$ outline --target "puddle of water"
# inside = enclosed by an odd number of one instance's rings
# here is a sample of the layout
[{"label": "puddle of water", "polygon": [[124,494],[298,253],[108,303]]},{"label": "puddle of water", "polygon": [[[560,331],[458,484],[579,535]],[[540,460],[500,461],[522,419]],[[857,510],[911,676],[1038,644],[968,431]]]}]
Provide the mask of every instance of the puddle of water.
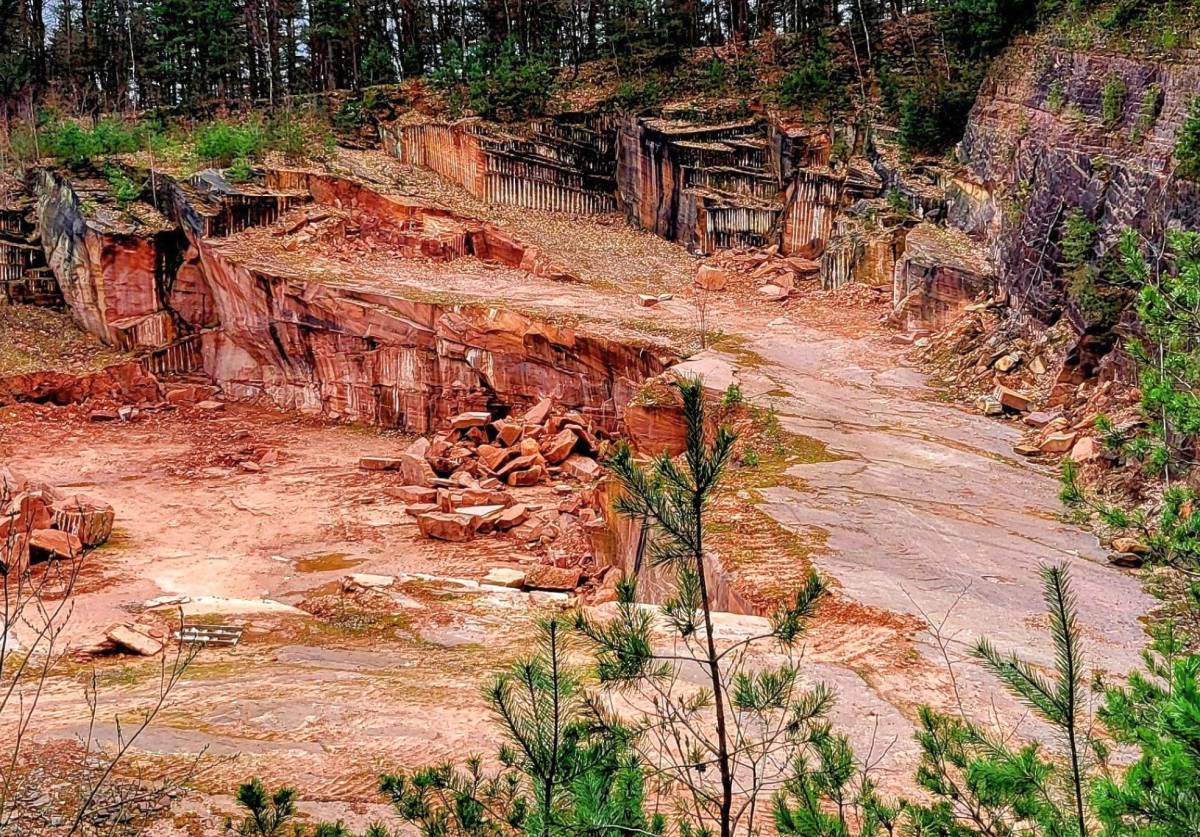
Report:
[{"label": "puddle of water", "polygon": [[346,553],[332,552],[334,553],[324,553],[295,560],[295,571],[303,573],[313,573],[346,570],[364,562],[362,558],[350,558]]}]

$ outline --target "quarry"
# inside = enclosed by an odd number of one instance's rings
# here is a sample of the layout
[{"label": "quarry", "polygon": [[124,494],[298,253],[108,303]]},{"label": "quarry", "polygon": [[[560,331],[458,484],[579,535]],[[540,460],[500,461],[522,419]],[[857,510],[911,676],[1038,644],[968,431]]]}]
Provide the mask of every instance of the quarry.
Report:
[{"label": "quarry", "polygon": [[[922,707],[973,714],[1035,740],[1053,739],[1049,726],[996,684],[970,650],[983,636],[1047,671],[1055,665],[1038,570],[1050,561],[1070,566],[1080,634],[1098,673],[1118,678],[1138,669],[1156,599],[1143,585],[1140,552],[1059,511],[1063,460],[1089,473],[1108,467],[1094,414],[1132,410],[1130,356],[1065,296],[1057,271],[1067,208],[1084,205],[1100,230],[1200,227],[1200,186],[1170,174],[1171,142],[1200,83],[1195,61],[1122,58],[1064,47],[1038,58],[1020,41],[984,81],[953,159],[909,158],[888,126],[846,121],[824,124],[731,106],[570,111],[504,125],[408,110],[314,159],[260,159],[246,178],[221,165],[185,172],[133,152],[108,163],[138,187],[132,199],[113,199],[103,170],[43,159],[0,181],[0,504],[6,585],[27,577],[51,609],[70,604],[52,639],[58,662],[37,688],[37,718],[13,767],[38,790],[17,798],[11,833],[224,834],[246,778],[296,788],[303,821],[338,820],[357,833],[393,812],[379,791],[380,774],[489,752],[490,706],[480,684],[529,652],[540,619],[615,615],[623,579],[637,578],[637,602],[649,611],[675,595],[675,575],[649,557],[649,522],[618,513],[623,490],[609,465],[626,441],[639,462],[687,451],[687,424],[672,381],[698,380],[711,409],[738,431],[725,488],[712,499],[703,566],[718,644],[757,636],[817,571],[830,587],[802,634],[800,680],[837,691],[830,716],[886,793],[912,793]],[[1045,105],[1053,85],[1089,116],[1113,73],[1126,85],[1130,126],[1147,89],[1159,91],[1154,122],[1134,141]],[[63,814],[113,749],[123,753],[90,831],[75,831]],[[35,620],[10,624],[6,651],[22,655],[40,642]],[[776,666],[786,655],[756,646],[750,665]]]}]

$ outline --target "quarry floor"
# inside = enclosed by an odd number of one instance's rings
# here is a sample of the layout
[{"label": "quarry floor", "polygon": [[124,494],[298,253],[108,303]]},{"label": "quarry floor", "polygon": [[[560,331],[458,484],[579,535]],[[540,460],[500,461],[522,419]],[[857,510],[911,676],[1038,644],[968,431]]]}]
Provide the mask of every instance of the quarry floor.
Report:
[{"label": "quarry floor", "polygon": [[[244,625],[238,648],[203,650],[173,695],[170,707],[137,744],[135,763],[179,770],[203,752],[195,793],[176,801],[175,824],[161,823],[156,833],[217,833],[235,784],[253,775],[298,786],[306,814],[360,825],[387,814],[373,790],[378,772],[496,748],[479,689],[488,674],[525,650],[532,619],[567,605],[555,597],[480,589],[474,583],[489,567],[521,560],[521,548],[506,540],[483,540],[466,547],[424,541],[386,490],[395,478],[357,470],[359,456],[395,453],[404,439],[378,430],[331,426],[253,406],[233,405],[213,414],[190,410],[150,415],[130,424],[92,424],[81,409],[18,407],[0,411],[0,457],[55,484],[100,495],[118,509],[117,535],[91,558],[70,630],[81,641],[161,597],[185,596],[188,619]],[[812,293],[784,305],[713,295],[703,319],[718,338],[690,362],[717,389],[736,379],[752,404],[773,409],[790,438],[820,447],[821,456],[789,453],[776,472],[734,475],[729,503],[741,529],[762,537],[725,556],[745,585],[786,584],[810,563],[832,580],[836,591],[807,638],[805,676],[831,684],[839,694],[835,718],[889,790],[908,789],[915,755],[910,726],[919,703],[1001,717],[1033,735],[1037,730],[966,656],[966,648],[981,634],[1040,661],[1050,661],[1037,567],[1065,560],[1072,570],[1091,665],[1112,672],[1134,668],[1144,639],[1140,619],[1152,605],[1135,576],[1108,566],[1094,537],[1060,521],[1054,473],[1011,454],[1017,428],[941,401],[877,319],[880,307]],[[522,211],[487,209],[446,187],[445,203],[500,222],[569,260],[588,283],[588,298],[572,287],[549,307],[574,308],[680,344],[699,335],[697,301],[686,286],[695,262],[680,249],[604,219],[568,223]],[[146,704],[158,688],[155,663],[127,658],[98,658],[102,718]],[[56,676],[43,700],[44,740],[80,735],[87,729],[82,684],[91,663]],[[366,611],[337,591],[348,572],[393,575],[398,583]],[[434,189],[429,177],[363,155],[346,164],[407,189]],[[642,288],[673,292],[676,298],[644,311],[632,304]],[[731,636],[754,622],[754,617],[728,616],[721,629]],[[272,451],[262,472],[246,472],[237,462]],[[177,610],[169,604],[155,611],[168,621]]]}]

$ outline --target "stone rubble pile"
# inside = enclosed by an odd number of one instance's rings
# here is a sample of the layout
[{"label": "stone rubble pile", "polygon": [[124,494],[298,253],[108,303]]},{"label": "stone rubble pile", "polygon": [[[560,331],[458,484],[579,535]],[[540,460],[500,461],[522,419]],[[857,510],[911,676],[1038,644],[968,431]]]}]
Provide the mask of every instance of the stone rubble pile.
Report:
[{"label": "stone rubble pile", "polygon": [[[940,380],[961,397],[969,398],[983,414],[1018,418],[1025,430],[1013,449],[1019,455],[1045,461],[1069,460],[1076,465],[1084,483],[1101,483],[1117,491],[1135,490],[1128,471],[1122,468],[1122,454],[1105,443],[1096,421],[1102,415],[1111,423],[1115,436],[1128,439],[1145,421],[1136,408],[1141,394],[1130,382],[1131,374],[1117,366],[1123,362],[1121,351],[1108,352],[1101,363],[1094,362],[1085,337],[1077,338],[1066,321],[1039,332],[1014,324],[1007,314],[1003,300],[987,299],[965,307],[963,315],[937,334],[918,337],[912,343],[943,373]],[[1135,538],[1118,537],[1111,539],[1109,561],[1120,567],[1139,567],[1145,562],[1149,548]]]},{"label": "stone rubble pile", "polygon": [[26,477],[0,463],[0,562],[6,575],[20,574],[31,562],[79,558],[89,549],[104,543],[111,535],[114,518],[113,506],[84,494],[69,494],[49,484]]},{"label": "stone rubble pile", "polygon": [[420,437],[397,457],[363,457],[358,464],[367,471],[398,471],[404,484],[390,492],[407,505],[406,512],[416,518],[422,536],[439,540],[462,542],[497,532],[510,532],[521,541],[546,543],[562,535],[562,515],[583,523],[596,518],[595,492],[580,491],[561,481],[553,485],[558,504],[549,510],[541,503],[519,502],[510,489],[531,488],[568,478],[590,486],[604,473],[596,458],[609,436],[576,411],[556,412],[551,399],[543,399],[520,417],[495,419],[488,412],[468,412],[450,418],[448,427],[432,439]]},{"label": "stone rubble pile", "polygon": [[[988,297],[966,306],[961,315],[938,333],[913,335],[912,343],[921,353],[922,358],[942,370],[938,380],[987,415],[1023,415],[1042,405],[1060,403],[1070,374],[1062,363],[1064,335],[1060,329],[1050,329],[1039,335],[1030,335],[1005,316],[1006,300]],[[898,337],[904,343],[908,338]]]},{"label": "stone rubble pile", "polygon": [[785,256],[779,253],[778,244],[754,250],[736,249],[719,251],[707,259],[698,269],[694,284],[699,289],[716,292],[724,291],[731,285],[752,285],[762,298],[773,301],[782,301],[788,298],[801,282],[817,279],[821,270],[818,262],[797,256]]}]

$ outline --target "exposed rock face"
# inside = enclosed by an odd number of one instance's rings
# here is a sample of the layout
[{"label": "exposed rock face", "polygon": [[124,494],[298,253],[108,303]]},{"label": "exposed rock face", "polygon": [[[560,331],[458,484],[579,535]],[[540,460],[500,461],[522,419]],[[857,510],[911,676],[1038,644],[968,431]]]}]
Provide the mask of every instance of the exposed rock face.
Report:
[{"label": "exposed rock face", "polygon": [[701,125],[686,121],[640,118],[632,115],[622,118],[617,135],[617,185],[622,206],[630,222],[667,239],[678,241],[697,252],[708,253],[727,247],[760,247],[777,241],[782,204],[777,179],[771,172],[768,144],[761,125],[751,119]]},{"label": "exposed rock face", "polygon": [[[1065,314],[1080,332],[1089,327],[1085,316],[1069,299],[1057,269],[1065,216],[1077,207],[1098,225],[1102,250],[1112,244],[1123,227],[1132,227],[1153,238],[1174,223],[1190,229],[1200,228],[1200,186],[1170,176],[1175,139],[1190,104],[1200,93],[1200,55],[1186,51],[1156,60],[1131,58],[1108,53],[1076,51],[1029,42],[1012,47],[983,86],[958,153],[967,170],[964,179],[950,187],[950,220],[954,225],[986,241],[999,271],[999,283],[1034,318],[1049,325]],[[1106,122],[1103,104],[1106,86],[1116,117]]]},{"label": "exposed rock face", "polygon": [[32,220],[34,204],[23,183],[6,173],[0,172],[0,302],[6,301],[17,304],[28,304],[61,309],[63,302],[57,283],[44,258],[36,225]]},{"label": "exposed rock face", "polygon": [[72,315],[81,326],[110,345],[125,349],[165,347],[177,337],[176,322],[164,306],[164,294],[178,265],[182,241],[176,231],[157,224],[111,223],[100,217],[90,218],[81,210],[81,201],[71,183],[53,171],[40,171],[37,177],[39,227],[46,258]]},{"label": "exposed rock face", "polygon": [[[510,311],[416,301],[381,292],[274,276],[266,269],[241,263],[223,250],[218,239],[197,241],[202,272],[220,329],[204,334],[204,369],[234,397],[264,394],[281,406],[333,417],[425,432],[456,413],[528,405],[545,395],[586,412],[602,426],[612,427],[640,381],[661,371],[665,361],[656,352],[550,325]],[[381,196],[348,180],[286,172],[275,177],[275,185],[304,186],[319,203],[356,206],[382,214],[398,214],[410,223],[426,215],[464,222],[451,214]],[[474,254],[556,278],[564,271],[541,253],[516,241],[491,225],[469,222],[455,239],[462,255]]]},{"label": "exposed rock face", "polygon": [[143,403],[158,400],[160,393],[158,381],[137,362],[129,362],[108,367],[95,373],[80,375],[49,371],[10,376],[0,378],[0,405],[22,402],[44,403],[58,405],[76,404],[92,399],[123,403]]},{"label": "exposed rock face", "polygon": [[484,201],[542,210],[587,214],[613,211],[615,207],[612,173],[613,136],[611,129],[565,116],[533,121],[529,137],[504,136],[488,133],[476,119],[448,123],[425,122],[394,125],[382,130],[385,148],[402,161],[431,169]]},{"label": "exposed rock face", "polygon": [[995,284],[994,276],[980,245],[959,231],[922,224],[908,233],[904,255],[896,264],[893,289],[894,317],[908,327],[941,327],[981,293],[990,292]]},{"label": "exposed rock face", "polygon": [[460,412],[532,403],[544,394],[554,394],[560,402],[586,408],[603,424],[615,421],[617,408],[633,395],[637,382],[662,370],[662,361],[652,352],[554,327],[508,311],[437,305],[382,294],[278,278],[226,259],[214,248],[204,248],[201,257],[223,329],[206,336],[205,369],[231,396],[266,394],[280,406],[337,418],[427,432],[441,420]]},{"label": "exposed rock face", "polygon": [[877,223],[866,225],[858,216],[843,214],[838,217],[831,239],[820,260],[820,271],[822,286],[826,290],[838,288],[853,282],[875,287],[892,286],[897,262],[904,252],[907,229],[902,226],[882,226]]}]

